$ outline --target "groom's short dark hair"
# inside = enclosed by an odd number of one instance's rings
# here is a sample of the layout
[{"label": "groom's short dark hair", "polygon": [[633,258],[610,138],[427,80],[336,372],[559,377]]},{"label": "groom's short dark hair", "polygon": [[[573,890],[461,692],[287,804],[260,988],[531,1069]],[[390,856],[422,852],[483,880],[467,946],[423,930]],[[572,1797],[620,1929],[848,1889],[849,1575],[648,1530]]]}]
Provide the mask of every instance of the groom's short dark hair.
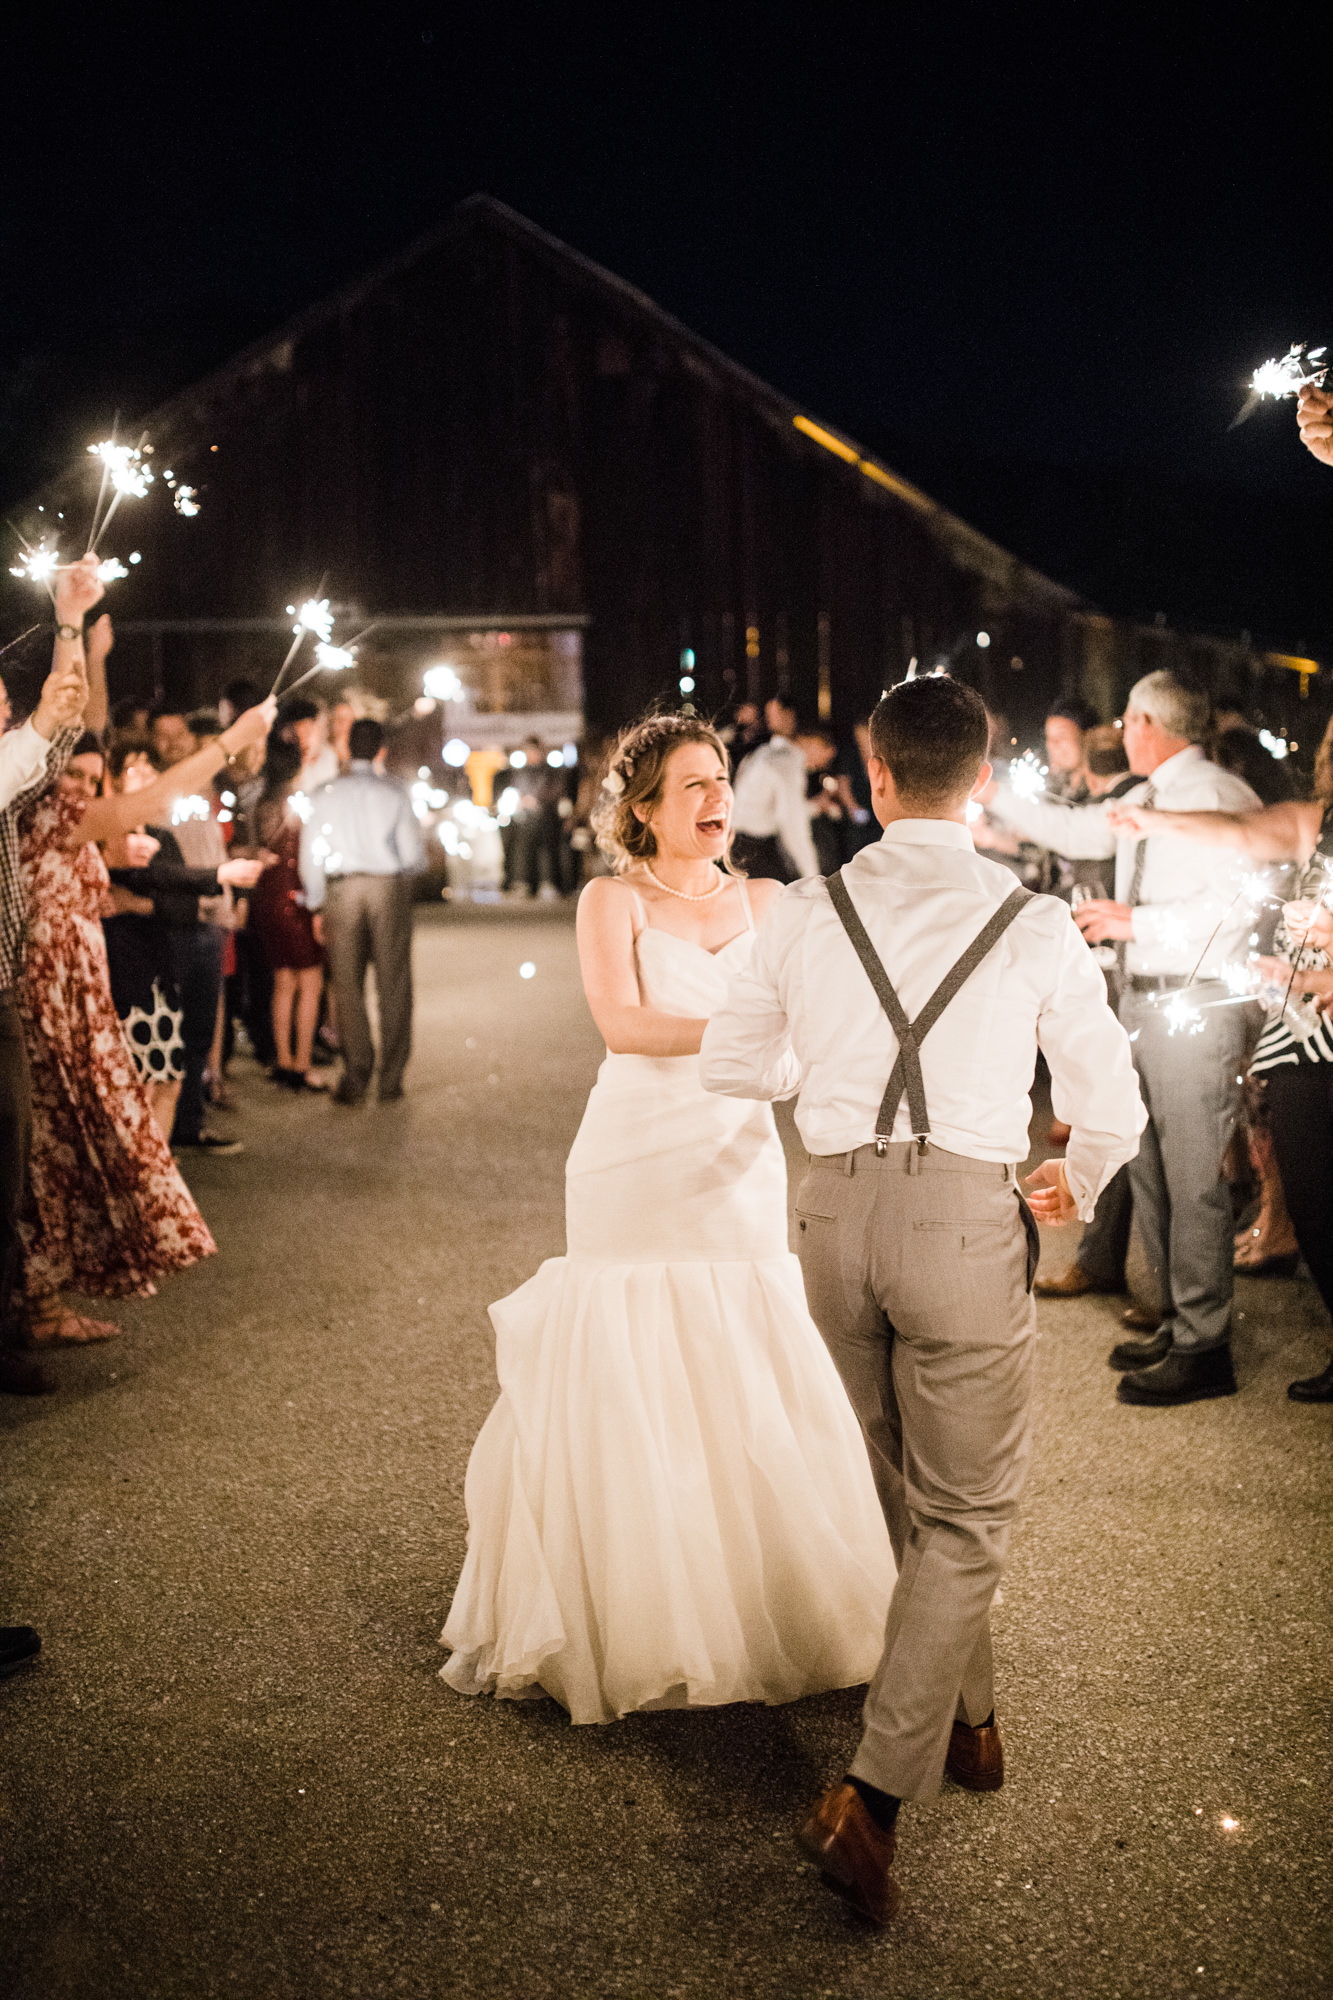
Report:
[{"label": "groom's short dark hair", "polygon": [[931,674],[900,683],[883,696],[870,718],[871,751],[888,767],[900,800],[937,809],[968,793],[975,782],[988,745],[989,725],[985,705],[976,693],[947,675]]}]

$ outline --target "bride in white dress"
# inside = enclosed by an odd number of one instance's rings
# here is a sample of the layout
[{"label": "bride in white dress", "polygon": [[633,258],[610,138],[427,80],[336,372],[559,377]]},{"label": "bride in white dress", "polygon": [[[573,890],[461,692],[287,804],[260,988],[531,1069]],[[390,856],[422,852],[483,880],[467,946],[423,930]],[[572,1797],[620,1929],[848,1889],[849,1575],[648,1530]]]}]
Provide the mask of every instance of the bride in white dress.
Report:
[{"label": "bride in white dress", "polygon": [[747,884],[720,871],[731,839],[727,753],[713,731],[695,718],[663,715],[638,725],[617,745],[595,819],[599,842],[619,872],[584,889],[577,916],[580,959],[589,1004],[609,1047],[567,1164],[567,1256],[547,1260],[524,1286],[492,1307],[500,1394],[473,1448],[466,1479],[468,1552],[442,1638],[454,1650],[441,1675],[460,1694],[553,1695],[577,1723],[603,1722],[633,1710],[789,1699],[868,1680],[878,1662],[895,1568],[862,1437],[834,1367],[807,1312],[799,1264],[787,1248],[786,1163],[769,1106],[706,1094],[696,1072],[702,1033],[778,884]]}]

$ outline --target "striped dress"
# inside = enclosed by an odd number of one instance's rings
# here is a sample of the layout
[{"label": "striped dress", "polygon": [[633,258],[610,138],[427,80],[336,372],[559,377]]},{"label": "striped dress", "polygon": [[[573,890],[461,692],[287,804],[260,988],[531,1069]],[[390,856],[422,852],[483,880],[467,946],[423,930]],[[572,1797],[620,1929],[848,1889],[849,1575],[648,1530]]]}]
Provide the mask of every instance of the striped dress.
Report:
[{"label": "striped dress", "polygon": [[[1318,1027],[1307,1042],[1299,1039],[1283,1013],[1275,1013],[1265,1025],[1250,1066],[1254,1075],[1297,1064],[1333,1063],[1333,1021],[1321,1014]],[[1292,891],[1291,900],[1329,898],[1333,888],[1333,803],[1325,809],[1316,846]],[[1328,954],[1319,949],[1300,947],[1290,934],[1284,917],[1278,920],[1273,952],[1301,971],[1327,969],[1331,963]]]}]

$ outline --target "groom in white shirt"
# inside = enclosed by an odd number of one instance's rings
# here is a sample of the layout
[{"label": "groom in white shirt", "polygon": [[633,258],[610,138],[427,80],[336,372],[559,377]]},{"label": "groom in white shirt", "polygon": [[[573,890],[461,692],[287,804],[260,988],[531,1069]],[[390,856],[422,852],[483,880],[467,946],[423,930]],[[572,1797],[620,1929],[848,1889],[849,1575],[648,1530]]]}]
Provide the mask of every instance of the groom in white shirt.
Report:
[{"label": "groom in white shirt", "polygon": [[900,1899],[892,1869],[898,1804],[935,1796],[944,1771],[976,1791],[1003,1783],[1002,1749],[994,1718],[989,1620],[1030,1458],[1036,1225],[1018,1190],[1015,1165],[1028,1154],[1029,1092],[1039,1046],[1052,1072],[1054,1114],[1073,1127],[1065,1162],[1048,1162],[1031,1177],[1031,1209],[1050,1223],[1091,1216],[1099,1190],[1134,1152],[1145,1120],[1126,1035],[1107,1006],[1104,981],[1062,903],[1015,888],[1007,870],[976,855],[965,819],[968,799],[988,782],[986,710],[977,695],[945,676],[931,676],[896,686],[873,713],[868,771],[883,838],[831,878],[799,881],[781,897],[703,1038],[700,1076],[709,1090],[758,1099],[789,1095],[792,1052],[802,1072],[796,1119],[812,1160],[797,1199],[800,1254],[809,1302],[862,1425],[898,1564],[883,1654],[865,1706],[865,1732],[845,1781],[830,1788],[801,1829],[801,1842],[864,1915],[886,1923]]}]

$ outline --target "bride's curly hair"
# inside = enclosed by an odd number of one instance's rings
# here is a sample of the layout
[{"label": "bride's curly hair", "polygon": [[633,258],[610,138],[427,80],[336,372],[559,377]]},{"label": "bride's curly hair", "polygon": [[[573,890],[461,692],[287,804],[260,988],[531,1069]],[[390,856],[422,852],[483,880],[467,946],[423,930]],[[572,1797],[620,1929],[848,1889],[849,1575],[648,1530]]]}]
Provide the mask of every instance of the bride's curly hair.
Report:
[{"label": "bride's curly hair", "polygon": [[[661,799],[667,764],[673,752],[685,744],[700,743],[715,751],[725,770],[730,771],[729,754],[718,732],[700,716],[666,713],[649,716],[622,732],[608,758],[590,822],[598,847],[616,874],[623,873],[636,862],[651,860],[658,850],[650,824],[635,813],[636,806],[648,813]],[[729,850],[722,863],[730,871]]]}]

